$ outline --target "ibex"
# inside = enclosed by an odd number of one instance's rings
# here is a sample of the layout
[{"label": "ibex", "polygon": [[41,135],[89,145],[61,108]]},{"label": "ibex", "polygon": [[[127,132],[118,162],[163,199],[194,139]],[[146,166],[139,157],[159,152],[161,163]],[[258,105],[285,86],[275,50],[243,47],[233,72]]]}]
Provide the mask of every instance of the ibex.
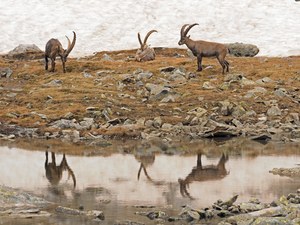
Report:
[{"label": "ibex", "polygon": [[76,33],[73,31],[74,36],[72,42],[72,44],[70,40],[66,35],[66,37],[68,41],[68,47],[65,51],[65,49],[63,49],[62,45],[58,39],[53,39],[53,38],[48,41],[45,48],[45,70],[48,70],[48,58],[52,59],[51,60],[51,68],[50,72],[54,72],[55,68],[55,61],[57,56],[60,56],[61,58],[63,69],[64,74],[66,72],[65,63],[67,60],[67,58],[70,53],[74,47],[76,40]]},{"label": "ibex", "polygon": [[141,41],[141,37],[139,32],[138,34],[138,38],[140,45],[140,49],[137,50],[135,58],[137,62],[146,61],[150,61],[155,59],[155,52],[153,48],[150,48],[149,44],[148,46],[147,44],[147,40],[149,37],[153,32],[157,32],[156,30],[152,30],[148,32],[144,39],[144,42]]},{"label": "ibex", "polygon": [[48,153],[46,150],[45,156],[46,154],[45,168],[46,176],[50,183],[54,186],[58,185],[58,184],[60,181],[61,180],[63,171],[67,170],[70,177],[71,175],[73,182],[74,189],[76,186],[76,179],[74,173],[70,167],[69,166],[67,162],[65,154],[63,154],[63,158],[59,166],[56,165],[56,162],[55,153],[52,152],[51,154],[52,162],[48,162]]},{"label": "ibex", "polygon": [[212,180],[216,180],[224,178],[224,177],[230,173],[226,171],[225,164],[229,158],[223,153],[217,165],[214,165],[202,166],[201,158],[201,154],[197,154],[197,163],[196,167],[194,167],[188,176],[184,179],[178,179],[178,180],[180,187],[180,192],[183,197],[189,197],[190,199],[194,199],[193,198],[189,193],[187,189],[190,183],[196,181],[200,182]]},{"label": "ibex", "polygon": [[177,43],[180,45],[186,44],[187,47],[192,51],[193,55],[197,57],[198,71],[202,71],[202,57],[213,57],[215,56],[218,60],[222,67],[222,73],[224,74],[225,68],[227,73],[228,71],[229,73],[229,64],[225,59],[228,50],[226,46],[220,43],[210,42],[200,40],[196,41],[190,39],[190,34],[188,37],[187,35],[190,29],[194,26],[199,24],[195,23],[191,25],[187,24],[183,25],[181,29],[181,37],[179,42]]}]

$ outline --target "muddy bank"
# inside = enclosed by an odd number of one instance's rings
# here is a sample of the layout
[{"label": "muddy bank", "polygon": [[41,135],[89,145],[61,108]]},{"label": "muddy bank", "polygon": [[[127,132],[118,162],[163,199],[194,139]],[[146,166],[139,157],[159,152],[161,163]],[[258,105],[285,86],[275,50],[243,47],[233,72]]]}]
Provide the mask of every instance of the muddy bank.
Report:
[{"label": "muddy bank", "polygon": [[262,57],[247,58],[243,57],[228,57],[231,72],[222,76],[220,67],[215,59],[204,58],[204,71],[196,73],[196,60],[188,55],[185,49],[176,49],[156,48],[157,58],[153,61],[140,63],[134,61],[135,50],[110,52],[101,52],[89,57],[68,60],[67,73],[63,73],[58,61],[55,73],[44,72],[44,60],[19,60],[0,58],[1,73],[0,98],[1,111],[0,116],[0,137],[6,139],[24,137],[48,139],[63,139],[75,142],[94,139],[149,139],[158,138],[170,141],[182,138],[193,139],[242,136],[258,140],[271,140],[283,142],[300,142],[299,104],[300,100],[300,68],[299,57],[272,58]]}]

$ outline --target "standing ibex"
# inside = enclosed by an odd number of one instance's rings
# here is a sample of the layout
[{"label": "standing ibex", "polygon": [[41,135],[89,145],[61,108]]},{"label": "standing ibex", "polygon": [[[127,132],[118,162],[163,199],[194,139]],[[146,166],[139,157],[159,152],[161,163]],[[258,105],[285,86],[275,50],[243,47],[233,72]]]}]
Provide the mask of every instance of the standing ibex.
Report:
[{"label": "standing ibex", "polygon": [[187,24],[183,25],[181,29],[181,37],[179,42],[177,43],[180,45],[186,44],[187,47],[192,51],[193,55],[197,57],[198,71],[202,71],[202,57],[216,57],[221,65],[223,69],[222,73],[224,74],[225,68],[227,73],[228,71],[229,73],[229,64],[225,59],[228,50],[226,46],[220,43],[210,42],[200,40],[196,41],[190,39],[190,34],[188,37],[187,34],[192,27],[199,24],[195,23],[191,25]]},{"label": "standing ibex", "polygon": [[46,176],[49,181],[51,184],[52,185],[57,186],[60,181],[61,180],[63,171],[67,170],[70,177],[71,175],[73,182],[74,189],[76,186],[76,179],[74,173],[70,167],[69,166],[67,162],[65,154],[63,154],[63,158],[60,164],[60,165],[57,166],[56,163],[55,153],[53,152],[51,153],[52,163],[48,162],[48,153],[46,150],[45,156],[46,154],[45,168]]},{"label": "standing ibex", "polygon": [[70,40],[66,35],[66,37],[68,41],[68,47],[65,51],[62,46],[58,39],[51,39],[47,42],[45,50],[45,70],[48,70],[48,58],[52,59],[51,60],[51,68],[50,72],[54,72],[55,68],[55,61],[57,56],[60,56],[61,58],[63,69],[64,74],[66,71],[65,67],[65,63],[69,54],[72,50],[75,44],[76,40],[76,34],[73,30],[74,37],[73,38],[72,44]]},{"label": "standing ibex", "polygon": [[144,42],[141,41],[140,33],[138,33],[138,38],[141,48],[137,50],[135,58],[137,62],[138,61],[140,62],[143,61],[150,61],[155,59],[155,53],[154,49],[147,45],[147,40],[149,37],[153,32],[158,32],[155,30],[150,30],[145,37]]},{"label": "standing ibex", "polygon": [[189,193],[187,189],[190,183],[191,183],[195,181],[201,182],[205,181],[222,179],[223,178],[229,174],[225,167],[225,164],[229,158],[223,153],[217,165],[214,165],[202,166],[201,158],[201,154],[197,154],[197,163],[196,167],[194,167],[188,176],[184,179],[178,179],[178,180],[180,187],[180,192],[183,197],[187,196],[191,199],[194,199],[193,198]]}]

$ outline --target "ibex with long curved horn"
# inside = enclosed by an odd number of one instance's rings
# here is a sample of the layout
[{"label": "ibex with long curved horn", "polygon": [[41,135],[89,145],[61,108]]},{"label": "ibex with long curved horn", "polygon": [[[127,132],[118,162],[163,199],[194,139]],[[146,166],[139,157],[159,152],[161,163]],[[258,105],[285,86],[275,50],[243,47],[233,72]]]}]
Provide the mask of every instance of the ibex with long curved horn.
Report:
[{"label": "ibex with long curved horn", "polygon": [[47,178],[51,184],[52,185],[58,185],[58,184],[60,181],[61,180],[63,171],[67,170],[70,177],[71,175],[73,182],[74,189],[76,186],[76,180],[75,175],[71,168],[69,166],[67,162],[65,154],[63,154],[63,158],[60,164],[60,165],[57,166],[56,163],[55,153],[53,152],[51,153],[52,163],[48,162],[48,153],[47,150],[45,154],[46,156],[45,166],[46,176]]},{"label": "ibex with long curved horn", "polygon": [[179,42],[177,43],[180,45],[186,44],[187,47],[192,51],[193,55],[197,57],[198,71],[202,71],[202,57],[213,57],[215,56],[218,60],[223,69],[222,71],[223,75],[226,68],[226,72],[229,72],[229,64],[225,59],[226,55],[228,51],[227,47],[223,44],[214,42],[209,42],[200,40],[196,41],[190,39],[190,34],[188,37],[187,34],[192,27],[199,24],[195,23],[191,25],[187,24],[183,25],[181,29],[181,37]]},{"label": "ibex with long curved horn", "polygon": [[57,56],[60,56],[61,58],[63,69],[64,74],[66,72],[65,63],[67,60],[67,58],[70,53],[74,47],[76,40],[76,33],[73,31],[74,36],[73,37],[72,44],[70,40],[66,35],[66,37],[68,41],[68,48],[65,50],[62,46],[58,39],[51,39],[47,42],[45,50],[45,70],[48,70],[48,58],[52,59],[51,60],[51,68],[50,72],[54,72],[55,68],[55,61]]},{"label": "ibex with long curved horn", "polygon": [[147,41],[149,37],[153,32],[158,32],[155,30],[150,30],[145,37],[143,43],[141,39],[140,33],[138,33],[138,38],[140,45],[140,49],[137,50],[136,54],[135,59],[140,62],[143,61],[150,61],[155,59],[155,52],[153,48],[149,48],[151,47],[148,45],[147,46]]},{"label": "ibex with long curved horn", "polygon": [[223,153],[217,165],[213,165],[203,166],[202,163],[201,158],[201,154],[197,154],[197,164],[188,175],[185,179],[178,179],[178,180],[180,187],[180,192],[183,197],[187,197],[191,199],[193,199],[193,198],[189,193],[187,189],[190,183],[194,182],[195,181],[202,182],[206,181],[222,179],[223,178],[229,174],[225,167],[225,163],[228,161],[228,157]]}]

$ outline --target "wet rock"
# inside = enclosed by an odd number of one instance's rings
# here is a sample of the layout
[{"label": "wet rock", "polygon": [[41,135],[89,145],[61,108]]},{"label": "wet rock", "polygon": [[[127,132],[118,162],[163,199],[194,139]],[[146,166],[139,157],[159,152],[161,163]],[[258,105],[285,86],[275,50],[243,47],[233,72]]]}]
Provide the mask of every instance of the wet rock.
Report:
[{"label": "wet rock", "polygon": [[24,60],[33,59],[39,59],[44,58],[44,52],[37,47],[36,45],[32,44],[20,44],[6,55],[7,58],[14,59]]},{"label": "wet rock", "polygon": [[234,43],[229,43],[231,44],[227,44],[228,49],[230,54],[235,56],[238,57],[253,57],[258,54],[259,50],[258,47],[252,44]]},{"label": "wet rock", "polygon": [[290,177],[300,177],[300,167],[295,167],[297,168],[274,168],[270,171],[269,172],[275,175],[285,176]]},{"label": "wet rock", "polygon": [[249,202],[247,202],[239,204],[239,206],[242,212],[249,212],[258,211],[264,209],[265,207],[264,205],[260,204],[253,203]]},{"label": "wet rock", "polygon": [[104,220],[105,218],[104,213],[101,211],[96,210],[86,211],[75,209],[70,208],[61,206],[59,206],[55,209],[56,211],[56,212],[64,214],[76,216],[80,215],[90,217],[94,219]]},{"label": "wet rock", "polygon": [[0,78],[4,77],[7,78],[8,78],[12,75],[13,71],[9,68],[0,68]]},{"label": "wet rock", "polygon": [[132,221],[123,221],[121,222],[115,222],[114,225],[144,225],[146,224]]},{"label": "wet rock", "polygon": [[167,214],[165,212],[161,211],[153,211],[155,212],[150,212],[145,215],[151,220],[160,219],[167,218]]}]

